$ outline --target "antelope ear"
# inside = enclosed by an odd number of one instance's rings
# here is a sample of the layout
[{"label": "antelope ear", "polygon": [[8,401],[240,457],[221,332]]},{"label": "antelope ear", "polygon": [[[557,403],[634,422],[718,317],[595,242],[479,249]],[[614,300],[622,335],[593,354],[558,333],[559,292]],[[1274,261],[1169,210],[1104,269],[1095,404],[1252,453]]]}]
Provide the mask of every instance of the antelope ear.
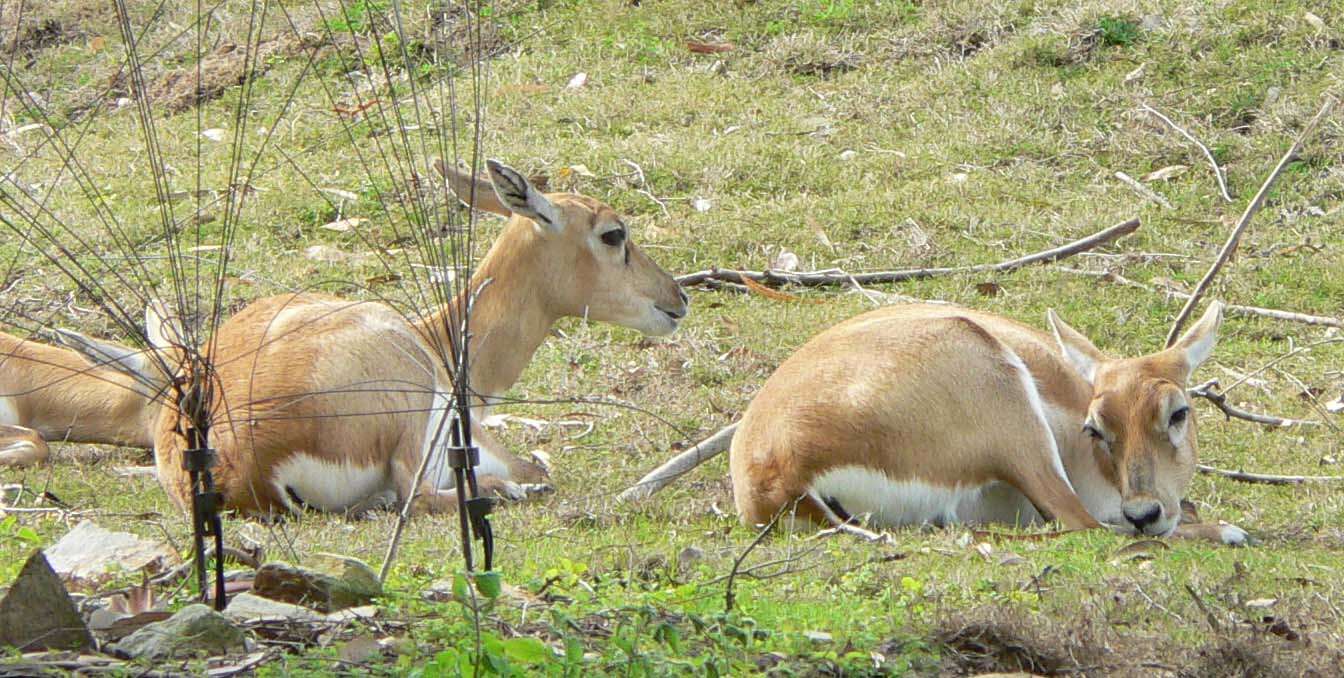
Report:
[{"label": "antelope ear", "polygon": [[473,208],[509,217],[512,212],[500,199],[491,183],[483,178],[475,177],[469,173],[448,165],[442,158],[436,158],[433,164],[437,172],[444,178],[455,195],[465,204]]},{"label": "antelope ear", "polygon": [[1193,326],[1173,345],[1172,349],[1180,352],[1187,367],[1187,381],[1194,372],[1212,353],[1217,341],[1217,333],[1222,321],[1224,305],[1216,300],[1209,307],[1199,321]]},{"label": "antelope ear", "polygon": [[149,356],[148,352],[143,350],[92,338],[78,332],[58,328],[53,330],[52,334],[57,342],[71,349],[95,365],[112,369],[127,375],[153,390],[165,385],[171,380]]},{"label": "antelope ear", "polygon": [[546,196],[539,191],[519,172],[495,160],[488,160],[487,164],[495,191],[501,201],[514,213],[533,220],[550,230],[557,231],[562,228],[559,219],[558,211]]},{"label": "antelope ear", "polygon": [[1090,340],[1061,320],[1052,308],[1047,311],[1048,323],[1064,357],[1071,363],[1081,376],[1090,383],[1094,382],[1098,366],[1106,359],[1103,353],[1094,346]]},{"label": "antelope ear", "polygon": [[160,299],[150,299],[145,311],[145,325],[146,337],[150,345],[155,349],[172,352],[185,347],[185,332],[180,318],[171,314],[165,304]]}]

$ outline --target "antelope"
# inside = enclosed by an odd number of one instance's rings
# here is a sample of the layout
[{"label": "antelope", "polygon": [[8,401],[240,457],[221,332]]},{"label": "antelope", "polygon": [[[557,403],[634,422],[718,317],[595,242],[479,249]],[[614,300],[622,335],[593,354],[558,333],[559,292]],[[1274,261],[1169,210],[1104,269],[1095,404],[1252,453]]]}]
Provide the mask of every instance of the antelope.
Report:
[{"label": "antelope", "polygon": [[759,526],[792,509],[800,519],[840,527],[865,514],[878,526],[992,522],[1029,525],[1049,518],[1069,529],[1108,528],[1127,534],[1193,537],[1241,546],[1248,533],[1233,525],[1181,524],[1181,498],[1197,467],[1196,418],[1185,388],[1192,373],[1213,351],[1223,306],[1216,302],[1172,348],[1138,358],[1110,358],[1049,310],[1049,334],[1000,316],[949,305],[903,305],[867,312],[820,333],[780,365],[748,407],[730,444],[730,466],[735,502],[742,523]]},{"label": "antelope", "polygon": [[[107,444],[148,449],[153,445],[152,428],[160,409],[147,385],[125,374],[127,370],[144,369],[138,364],[145,359],[141,352],[92,339],[71,331],[57,330],[58,338],[80,350],[65,349],[0,333],[0,466],[26,466],[45,462],[49,457],[48,441]],[[91,362],[84,355],[99,356]]]},{"label": "antelope", "polygon": [[[343,300],[315,293],[288,294],[257,300],[220,325],[206,350],[215,372],[209,441],[218,454],[213,474],[226,506],[256,516],[303,510],[353,511],[411,498],[414,511],[455,511],[456,490],[446,462],[447,433],[436,436],[448,408],[452,379],[439,357],[450,350],[450,326],[464,304],[470,302],[469,373],[476,411],[482,412],[515,382],[556,321],[567,316],[614,323],[652,335],[671,334],[688,312],[689,299],[674,280],[630,240],[628,227],[616,211],[589,196],[539,192],[522,174],[496,161],[488,161],[489,183],[437,162],[436,167],[459,197],[473,206],[508,218],[462,295],[421,320],[410,320],[383,303]],[[478,427],[472,435],[482,449],[478,470],[480,490],[518,499],[535,490],[548,490],[545,458],[529,462],[506,452]],[[190,479],[182,467],[184,417],[176,403],[167,403],[157,423],[154,444],[159,481],[180,507],[190,507]],[[182,365],[181,322],[151,305],[146,328],[150,343]],[[426,455],[429,459],[424,483],[415,487],[415,474]]]}]

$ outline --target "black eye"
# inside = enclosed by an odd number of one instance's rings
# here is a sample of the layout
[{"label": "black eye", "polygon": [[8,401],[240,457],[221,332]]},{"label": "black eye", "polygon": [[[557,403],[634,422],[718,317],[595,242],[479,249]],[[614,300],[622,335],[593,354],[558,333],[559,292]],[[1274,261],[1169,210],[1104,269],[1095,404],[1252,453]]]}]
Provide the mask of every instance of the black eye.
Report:
[{"label": "black eye", "polygon": [[1169,427],[1177,427],[1184,423],[1188,417],[1189,409],[1188,407],[1182,407],[1170,414]]},{"label": "black eye", "polygon": [[607,231],[600,236],[603,243],[612,247],[620,247],[626,238],[625,230],[620,228]]},{"label": "black eye", "polygon": [[1084,423],[1083,429],[1088,435],[1094,439],[1101,441],[1104,441],[1104,437],[1100,430],[1091,424]]}]

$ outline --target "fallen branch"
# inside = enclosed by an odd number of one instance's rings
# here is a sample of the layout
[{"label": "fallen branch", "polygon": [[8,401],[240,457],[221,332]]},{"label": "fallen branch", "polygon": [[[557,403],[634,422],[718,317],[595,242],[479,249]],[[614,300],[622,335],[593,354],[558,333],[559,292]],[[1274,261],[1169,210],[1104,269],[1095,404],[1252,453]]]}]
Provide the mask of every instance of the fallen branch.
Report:
[{"label": "fallen branch", "polygon": [[1058,261],[1105,244],[1135,231],[1140,225],[1139,219],[1135,218],[1113,226],[1081,239],[1056,248],[993,264],[982,264],[967,266],[913,269],[850,274],[839,270],[795,273],[774,270],[754,271],[715,268],[679,276],[676,280],[680,285],[687,286],[714,281],[741,284],[746,279],[765,284],[792,284],[802,286],[843,286],[891,283],[961,273],[994,272],[1008,272],[1028,265]]},{"label": "fallen branch", "polygon": [[1328,95],[1319,112],[1306,125],[1266,179],[1259,190],[1247,206],[1212,265],[1200,281],[1173,323],[1165,343],[1167,347],[1174,345],[1183,327],[1221,269],[1236,250],[1243,233],[1253,217],[1261,208],[1269,192],[1287,166],[1297,160],[1299,151],[1304,142],[1313,134],[1321,121],[1333,108],[1336,102],[1334,98]]},{"label": "fallen branch", "polygon": [[1196,466],[1201,473],[1220,476],[1241,482],[1261,484],[1282,485],[1292,485],[1316,482],[1344,482],[1344,476],[1302,476],[1263,474],[1252,473],[1215,468],[1204,464],[1200,464]]},{"label": "fallen branch", "polygon": [[1234,202],[1227,188],[1225,173],[1219,165],[1208,147],[1186,130],[1179,126],[1169,118],[1145,103],[1142,108],[1159,119],[1199,148],[1203,153],[1213,170],[1219,189],[1224,200],[1229,203]]},{"label": "fallen branch", "polygon": [[648,497],[704,462],[720,454],[730,446],[732,437],[738,426],[736,422],[710,436],[648,473],[634,485],[621,493],[617,498],[618,502],[637,501]]},{"label": "fallen branch", "polygon": [[1218,381],[1214,379],[1187,390],[1188,394],[1192,396],[1208,400],[1224,413],[1229,419],[1234,418],[1275,427],[1306,426],[1320,425],[1318,421],[1283,418],[1268,415],[1249,412],[1235,407],[1227,403],[1225,394],[1214,390],[1218,385]]},{"label": "fallen branch", "polygon": [[786,512],[796,509],[798,500],[794,500],[791,504],[782,504],[769,522],[762,527],[755,538],[734,561],[727,578],[725,592],[725,612],[732,612],[736,602],[734,586],[735,580],[740,573],[741,565],[749,555],[764,539],[772,530]]},{"label": "fallen branch", "polygon": [[1151,201],[1156,203],[1168,210],[1174,209],[1173,205],[1164,197],[1124,172],[1120,171],[1115,171],[1114,176],[1132,188],[1135,192]]},{"label": "fallen branch", "polygon": [[[1344,319],[1327,316],[1315,315],[1269,308],[1231,304],[1225,304],[1224,312],[1237,315],[1266,317],[1281,320],[1305,324],[1332,327],[1344,329]],[[1169,296],[1189,300],[1193,295],[1167,286],[1156,289],[1141,282],[1132,280],[1112,271],[1093,271],[1063,267],[1058,267],[1060,271],[1072,274],[1094,277],[1118,284],[1154,292],[1162,292]]]}]

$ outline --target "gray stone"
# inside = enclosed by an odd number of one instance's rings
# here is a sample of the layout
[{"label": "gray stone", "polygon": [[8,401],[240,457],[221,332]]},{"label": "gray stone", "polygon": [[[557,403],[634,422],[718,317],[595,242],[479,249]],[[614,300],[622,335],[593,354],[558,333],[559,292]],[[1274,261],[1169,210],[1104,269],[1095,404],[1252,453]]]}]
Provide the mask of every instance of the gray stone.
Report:
[{"label": "gray stone", "polygon": [[264,564],[256,571],[252,593],[270,599],[309,607],[326,612],[367,604],[383,593],[376,573],[368,565],[357,559],[333,554],[319,554],[310,561],[310,566],[303,567],[277,561]]},{"label": "gray stone", "polygon": [[224,612],[225,616],[235,621],[275,620],[305,622],[315,622],[324,619],[322,615],[308,608],[293,604],[269,599],[250,593],[243,593],[233,597]]},{"label": "gray stone", "polygon": [[152,660],[201,655],[213,656],[246,649],[246,641],[243,631],[231,623],[226,617],[203,604],[194,604],[183,608],[167,620],[148,625],[131,634],[115,646],[116,652],[131,658]]},{"label": "gray stone", "polygon": [[144,539],[130,533],[109,531],[89,521],[82,521],[46,551],[51,567],[74,588],[82,587],[92,589],[118,574],[143,570],[153,575],[179,562],[177,552],[166,544]]},{"label": "gray stone", "polygon": [[24,652],[47,649],[80,650],[93,647],[93,639],[64,585],[41,551],[34,551],[0,602],[0,646],[14,647]]}]

